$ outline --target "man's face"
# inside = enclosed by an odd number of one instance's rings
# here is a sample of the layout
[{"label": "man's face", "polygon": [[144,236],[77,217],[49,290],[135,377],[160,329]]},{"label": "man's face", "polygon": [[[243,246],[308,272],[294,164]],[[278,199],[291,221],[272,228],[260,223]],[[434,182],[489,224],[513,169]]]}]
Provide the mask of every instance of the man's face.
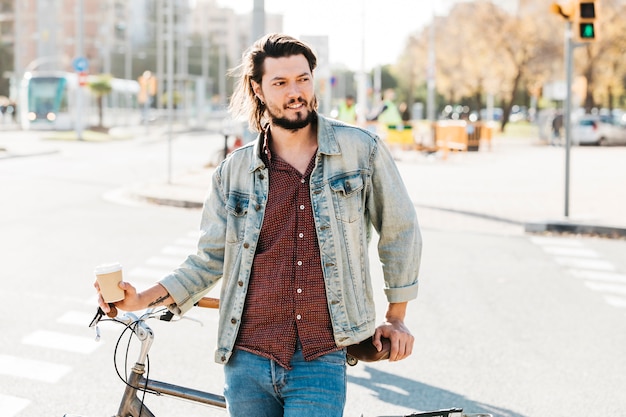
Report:
[{"label": "man's face", "polygon": [[311,104],[314,99],[314,88],[313,77],[309,68],[308,62],[303,55],[294,55],[289,57],[273,58],[266,58],[264,64],[264,74],[260,85],[253,82],[254,91],[260,99],[264,101],[273,124],[289,130],[297,130],[308,126],[315,117],[315,112]]}]

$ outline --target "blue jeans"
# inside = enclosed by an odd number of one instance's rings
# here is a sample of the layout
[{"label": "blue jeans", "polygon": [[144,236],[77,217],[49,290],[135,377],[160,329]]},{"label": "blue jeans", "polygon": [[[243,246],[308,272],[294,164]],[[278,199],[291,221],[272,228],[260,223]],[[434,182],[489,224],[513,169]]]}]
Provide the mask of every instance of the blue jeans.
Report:
[{"label": "blue jeans", "polygon": [[291,361],[292,370],[284,369],[274,361],[242,350],[235,350],[229,361],[225,366],[225,396],[230,416],[235,417],[342,417],[345,403],[347,381],[346,370],[346,352],[342,350],[325,355],[308,362],[304,360],[302,352],[298,347]]}]

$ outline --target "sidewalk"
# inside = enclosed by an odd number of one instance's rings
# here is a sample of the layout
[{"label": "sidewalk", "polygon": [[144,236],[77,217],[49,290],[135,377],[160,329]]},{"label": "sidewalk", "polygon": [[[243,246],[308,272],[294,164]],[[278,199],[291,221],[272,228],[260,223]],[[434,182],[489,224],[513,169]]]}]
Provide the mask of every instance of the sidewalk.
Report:
[{"label": "sidewalk", "polygon": [[[570,154],[569,216],[565,216],[565,148],[548,146],[536,139],[495,137],[491,150],[481,148],[478,152],[463,152],[450,154],[445,159],[438,155],[392,149],[410,195],[415,204],[422,227],[448,230],[516,234],[533,233],[568,233],[626,239],[626,163],[626,147],[571,147]],[[125,194],[150,203],[190,208],[201,208],[210,185],[213,168],[199,167],[172,178],[171,183],[158,182],[142,184],[124,189]],[[40,141],[37,147],[22,140],[20,131],[0,132],[0,159],[19,156],[38,155],[55,152],[54,143]]]},{"label": "sidewalk", "polygon": [[[415,204],[423,227],[450,228],[465,230],[511,233],[563,233],[592,235],[614,238],[626,238],[626,217],[623,210],[626,205],[626,165],[626,148],[573,147],[570,152],[570,177],[569,216],[565,217],[565,148],[551,147],[532,139],[520,139],[496,138],[492,150],[451,154],[445,161],[438,156],[410,151],[393,150],[396,160],[412,199]],[[171,184],[146,184],[132,191],[136,197],[154,203],[193,208],[201,208],[210,183],[213,168],[194,170],[173,179]]]}]

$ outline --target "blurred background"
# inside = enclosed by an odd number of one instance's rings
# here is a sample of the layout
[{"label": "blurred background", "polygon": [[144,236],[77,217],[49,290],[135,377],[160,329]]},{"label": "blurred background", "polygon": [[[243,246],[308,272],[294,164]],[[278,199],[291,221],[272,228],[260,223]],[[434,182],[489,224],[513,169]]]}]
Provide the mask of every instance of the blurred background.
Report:
[{"label": "blurred background", "polygon": [[[373,118],[383,101],[383,93],[390,89],[405,121],[453,119],[494,121],[502,131],[512,122],[537,122],[542,138],[550,139],[552,122],[564,105],[566,85],[564,19],[550,11],[551,5],[542,0],[412,2],[407,0],[319,1],[304,8],[282,0],[137,0],[130,2],[118,0],[0,0],[0,103],[5,123],[15,123],[24,129],[37,128],[75,129],[76,123],[101,128],[159,120],[171,94],[177,120],[187,125],[202,126],[212,117],[221,116],[234,86],[225,71],[238,64],[241,54],[255,39],[269,32],[285,32],[311,43],[320,57],[316,77],[322,113],[336,115],[346,96],[356,97],[356,117],[361,124]],[[620,120],[625,103],[626,65],[623,58],[626,49],[625,0],[604,0],[598,10],[597,35],[573,51],[572,115],[601,114]],[[573,16],[577,1],[561,4]],[[87,114],[76,121],[75,107],[82,107]],[[82,85],[84,98],[71,91]]]}]

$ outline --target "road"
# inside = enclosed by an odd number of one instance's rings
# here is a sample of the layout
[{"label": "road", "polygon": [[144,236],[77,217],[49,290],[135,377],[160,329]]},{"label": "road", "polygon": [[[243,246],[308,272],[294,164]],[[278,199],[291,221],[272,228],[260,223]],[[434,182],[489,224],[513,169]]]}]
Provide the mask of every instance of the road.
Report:
[{"label": "road", "polygon": [[[468,412],[486,412],[508,417],[620,415],[626,407],[626,359],[623,354],[626,343],[626,241],[607,239],[527,235],[519,225],[432,209],[438,199],[429,194],[417,208],[425,240],[419,300],[410,304],[407,323],[417,338],[413,357],[398,363],[359,364],[349,370],[349,395],[345,416],[378,416],[457,406]],[[113,368],[113,354],[121,327],[103,322],[101,342],[95,342],[93,330],[86,327],[95,312],[92,269],[97,264],[115,259],[125,265],[125,278],[143,287],[161,277],[193,251],[200,210],[149,205],[128,198],[123,191],[129,186],[167,178],[168,142],[163,139],[141,139],[103,143],[41,142],[56,151],[26,158],[0,159],[1,206],[0,213],[3,313],[0,317],[0,417],[62,416],[65,412],[97,417],[114,415],[123,387]],[[150,356],[150,377],[219,392],[223,381],[220,366],[213,363],[215,311],[198,310],[190,314],[203,324],[188,319],[175,323],[153,322],[157,340]],[[187,135],[172,142],[173,175],[201,167],[221,144],[218,137]],[[157,415],[218,416],[224,412],[169,399],[147,396],[147,403]],[[413,169],[438,171],[446,169],[440,161],[418,167],[412,160],[398,162],[411,192],[420,189]],[[122,342],[117,359],[123,364],[126,342]],[[379,268],[374,267],[374,282],[382,286]],[[381,318],[385,307],[381,290],[378,300]]]}]

